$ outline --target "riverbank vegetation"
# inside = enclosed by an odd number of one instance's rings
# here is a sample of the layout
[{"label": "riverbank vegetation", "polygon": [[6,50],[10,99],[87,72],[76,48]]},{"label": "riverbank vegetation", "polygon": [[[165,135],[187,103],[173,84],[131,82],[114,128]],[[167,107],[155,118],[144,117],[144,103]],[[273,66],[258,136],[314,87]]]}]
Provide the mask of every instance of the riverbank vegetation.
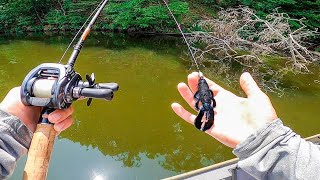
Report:
[{"label": "riverbank vegetation", "polygon": [[[8,0],[0,3],[0,32],[7,32],[12,33],[16,32],[37,31],[67,31],[79,29],[99,3],[99,1],[93,0],[80,1],[74,0],[59,0],[55,1],[49,0],[35,0],[13,1]],[[175,27],[174,23],[168,15],[167,11],[161,2],[156,0],[132,0],[128,1],[114,0],[108,3],[101,16],[96,23],[95,28],[97,30],[110,31],[153,31],[164,32],[171,28]],[[169,5],[174,11],[175,16],[181,21],[182,15],[188,15],[188,3],[178,0],[172,0]]]},{"label": "riverbank vegetation", "polygon": [[[14,32],[37,31],[64,31],[68,30],[79,29],[86,19],[99,3],[97,0],[27,0],[20,1],[8,0],[2,0],[0,3],[0,32]],[[279,13],[287,13],[291,18],[301,19],[306,26],[311,29],[320,28],[320,2],[309,0],[305,1],[295,0],[261,0],[257,1],[247,0],[239,0],[235,1],[227,0],[188,0],[184,1],[180,0],[169,0],[169,5],[178,19],[187,27],[189,27],[198,20],[208,17],[214,17],[221,8],[227,8],[245,5],[255,10],[259,17],[263,17],[277,9]],[[150,31],[165,32],[172,31],[175,26],[161,0],[110,0],[104,12],[99,19],[99,21],[96,25],[96,29],[111,31],[117,30],[132,31],[139,31],[143,30]],[[297,30],[302,25],[294,21],[289,21],[290,25]]]},{"label": "riverbank vegetation", "polygon": [[[311,73],[309,66],[320,60],[320,41],[319,31],[320,25],[320,1],[282,0],[261,0],[257,1],[247,0],[168,0],[169,7],[182,25],[192,46],[195,55],[200,63],[210,69],[219,69],[212,73],[229,76],[239,69],[251,71],[257,78],[265,89],[272,91],[280,89],[281,80],[287,73]],[[22,1],[2,0],[0,4],[0,33],[10,33],[41,32],[45,31],[54,32],[61,32],[74,31],[79,29],[100,2],[95,0],[26,0]],[[161,0],[110,0],[97,22],[94,29],[99,31],[120,32],[161,33],[178,33],[174,22]],[[239,74],[235,74],[233,78],[236,82]]]}]

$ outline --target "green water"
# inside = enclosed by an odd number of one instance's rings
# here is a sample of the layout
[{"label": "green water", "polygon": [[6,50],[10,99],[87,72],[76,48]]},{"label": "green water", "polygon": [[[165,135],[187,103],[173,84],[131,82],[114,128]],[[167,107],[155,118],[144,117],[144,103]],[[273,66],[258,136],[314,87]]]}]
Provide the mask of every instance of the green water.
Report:
[{"label": "green water", "polygon": [[[93,35],[92,33],[86,43],[77,61],[75,69],[81,74],[94,72],[98,82],[119,82],[120,90],[116,93],[113,101],[108,101],[95,100],[90,107],[86,107],[85,100],[74,103],[76,111],[74,115],[74,123],[72,127],[60,134],[55,143],[49,170],[48,179],[136,179],[159,179],[171,176],[233,158],[232,149],[226,147],[207,135],[197,130],[177,117],[170,108],[170,104],[176,101],[184,103],[176,89],[178,82],[185,81],[187,74],[191,72],[189,63],[181,59],[186,58],[183,45],[179,46],[182,42],[174,38],[166,37],[140,37],[104,34]],[[3,98],[10,88],[20,85],[25,75],[38,64],[46,62],[57,62],[72,37],[54,36],[45,36],[41,35],[24,38],[0,38],[0,73],[1,77],[0,97]],[[292,76],[292,81],[310,83],[301,90],[288,93],[284,97],[271,96],[273,103],[284,122],[304,137],[319,133],[317,112],[320,104],[319,84],[314,81],[317,75],[304,76],[301,80],[296,76]],[[19,161],[17,169],[11,179],[21,179],[25,158]],[[241,93],[233,90],[237,94]]]}]

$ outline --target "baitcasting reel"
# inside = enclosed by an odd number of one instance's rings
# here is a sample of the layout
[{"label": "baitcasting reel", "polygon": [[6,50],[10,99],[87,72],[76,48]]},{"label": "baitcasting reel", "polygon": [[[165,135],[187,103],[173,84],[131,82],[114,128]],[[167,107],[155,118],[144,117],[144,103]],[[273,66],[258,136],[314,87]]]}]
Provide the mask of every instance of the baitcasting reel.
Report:
[{"label": "baitcasting reel", "polygon": [[90,76],[86,74],[86,81],[82,81],[81,75],[74,71],[73,66],[54,63],[44,63],[31,70],[24,80],[22,84],[21,91],[21,96],[22,102],[26,105],[38,106],[50,108],[55,109],[65,109],[69,107],[72,103],[74,101],[79,99],[88,98],[87,105],[89,106],[91,103],[93,98],[103,99],[108,100],[112,100],[113,96],[113,92],[118,90],[119,87],[117,83],[95,83],[95,78],[93,73],[90,78]]},{"label": "baitcasting reel", "polygon": [[[66,65],[55,63],[44,63],[31,70],[25,78],[21,87],[21,99],[24,105],[43,107],[37,126],[32,139],[28,154],[28,156],[24,171],[23,179],[28,180],[45,180],[47,175],[53,143],[57,133],[54,129],[54,125],[48,120],[48,116],[43,116],[49,114],[56,109],[66,109],[71,105],[73,101],[84,98],[89,98],[87,105],[89,106],[94,98],[109,100],[113,99],[113,94],[119,88],[117,83],[95,83],[95,79],[94,74],[85,76],[87,81],[83,81],[80,75],[73,68],[83,45],[97,18],[105,6],[108,0],[103,0],[89,17],[88,19],[95,13],[76,45]],[[72,40],[66,51],[67,51],[73,41]],[[79,33],[82,29],[80,27]],[[60,61],[63,59],[64,54]]]}]

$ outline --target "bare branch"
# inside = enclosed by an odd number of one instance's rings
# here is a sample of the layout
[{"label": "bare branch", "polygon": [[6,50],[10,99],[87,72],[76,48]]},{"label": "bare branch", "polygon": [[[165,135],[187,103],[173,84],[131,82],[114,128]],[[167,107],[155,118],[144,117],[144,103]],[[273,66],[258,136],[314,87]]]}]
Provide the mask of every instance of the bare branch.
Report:
[{"label": "bare branch", "polygon": [[[279,87],[280,82],[279,80],[286,72],[291,71],[295,73],[309,73],[308,65],[313,62],[320,60],[320,54],[316,52],[310,51],[305,46],[313,44],[307,41],[311,37],[319,36],[319,32],[307,29],[303,23],[302,19],[295,19],[291,18],[285,13],[280,13],[276,10],[272,13],[263,18],[258,17],[253,10],[247,7],[238,7],[219,11],[217,19],[207,18],[196,24],[204,31],[198,31],[188,34],[188,40],[192,47],[193,52],[199,63],[208,61],[217,62],[223,62],[231,64],[235,61],[246,68],[250,68],[256,72],[262,67],[267,69],[271,72],[274,79],[267,82],[263,81],[263,85],[269,92],[272,89],[282,90]],[[277,55],[286,61],[285,65],[283,69],[275,70],[266,67],[260,56]],[[289,22],[294,21],[300,24],[301,27],[292,31]],[[265,75],[259,73],[263,78],[271,75]],[[229,70],[224,65],[223,70]],[[272,88],[268,88],[271,84]]]}]

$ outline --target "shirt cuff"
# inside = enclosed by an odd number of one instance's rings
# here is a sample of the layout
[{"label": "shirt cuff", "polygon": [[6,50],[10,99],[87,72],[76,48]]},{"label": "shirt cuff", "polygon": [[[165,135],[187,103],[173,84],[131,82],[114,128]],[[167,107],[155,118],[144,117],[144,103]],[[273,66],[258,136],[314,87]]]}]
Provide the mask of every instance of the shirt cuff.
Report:
[{"label": "shirt cuff", "polygon": [[29,128],[17,117],[5,111],[0,109],[0,120],[2,127],[0,128],[4,128],[11,132],[13,137],[25,147],[29,149],[33,134],[33,132],[29,130]]},{"label": "shirt cuff", "polygon": [[263,126],[254,133],[249,136],[246,140],[238,144],[234,150],[233,149],[233,154],[234,154],[239,158],[241,159],[246,158],[257,152],[261,149],[265,147],[280,136],[286,134],[290,131],[292,131],[291,129],[283,125],[282,121],[278,118],[272,122]]}]

